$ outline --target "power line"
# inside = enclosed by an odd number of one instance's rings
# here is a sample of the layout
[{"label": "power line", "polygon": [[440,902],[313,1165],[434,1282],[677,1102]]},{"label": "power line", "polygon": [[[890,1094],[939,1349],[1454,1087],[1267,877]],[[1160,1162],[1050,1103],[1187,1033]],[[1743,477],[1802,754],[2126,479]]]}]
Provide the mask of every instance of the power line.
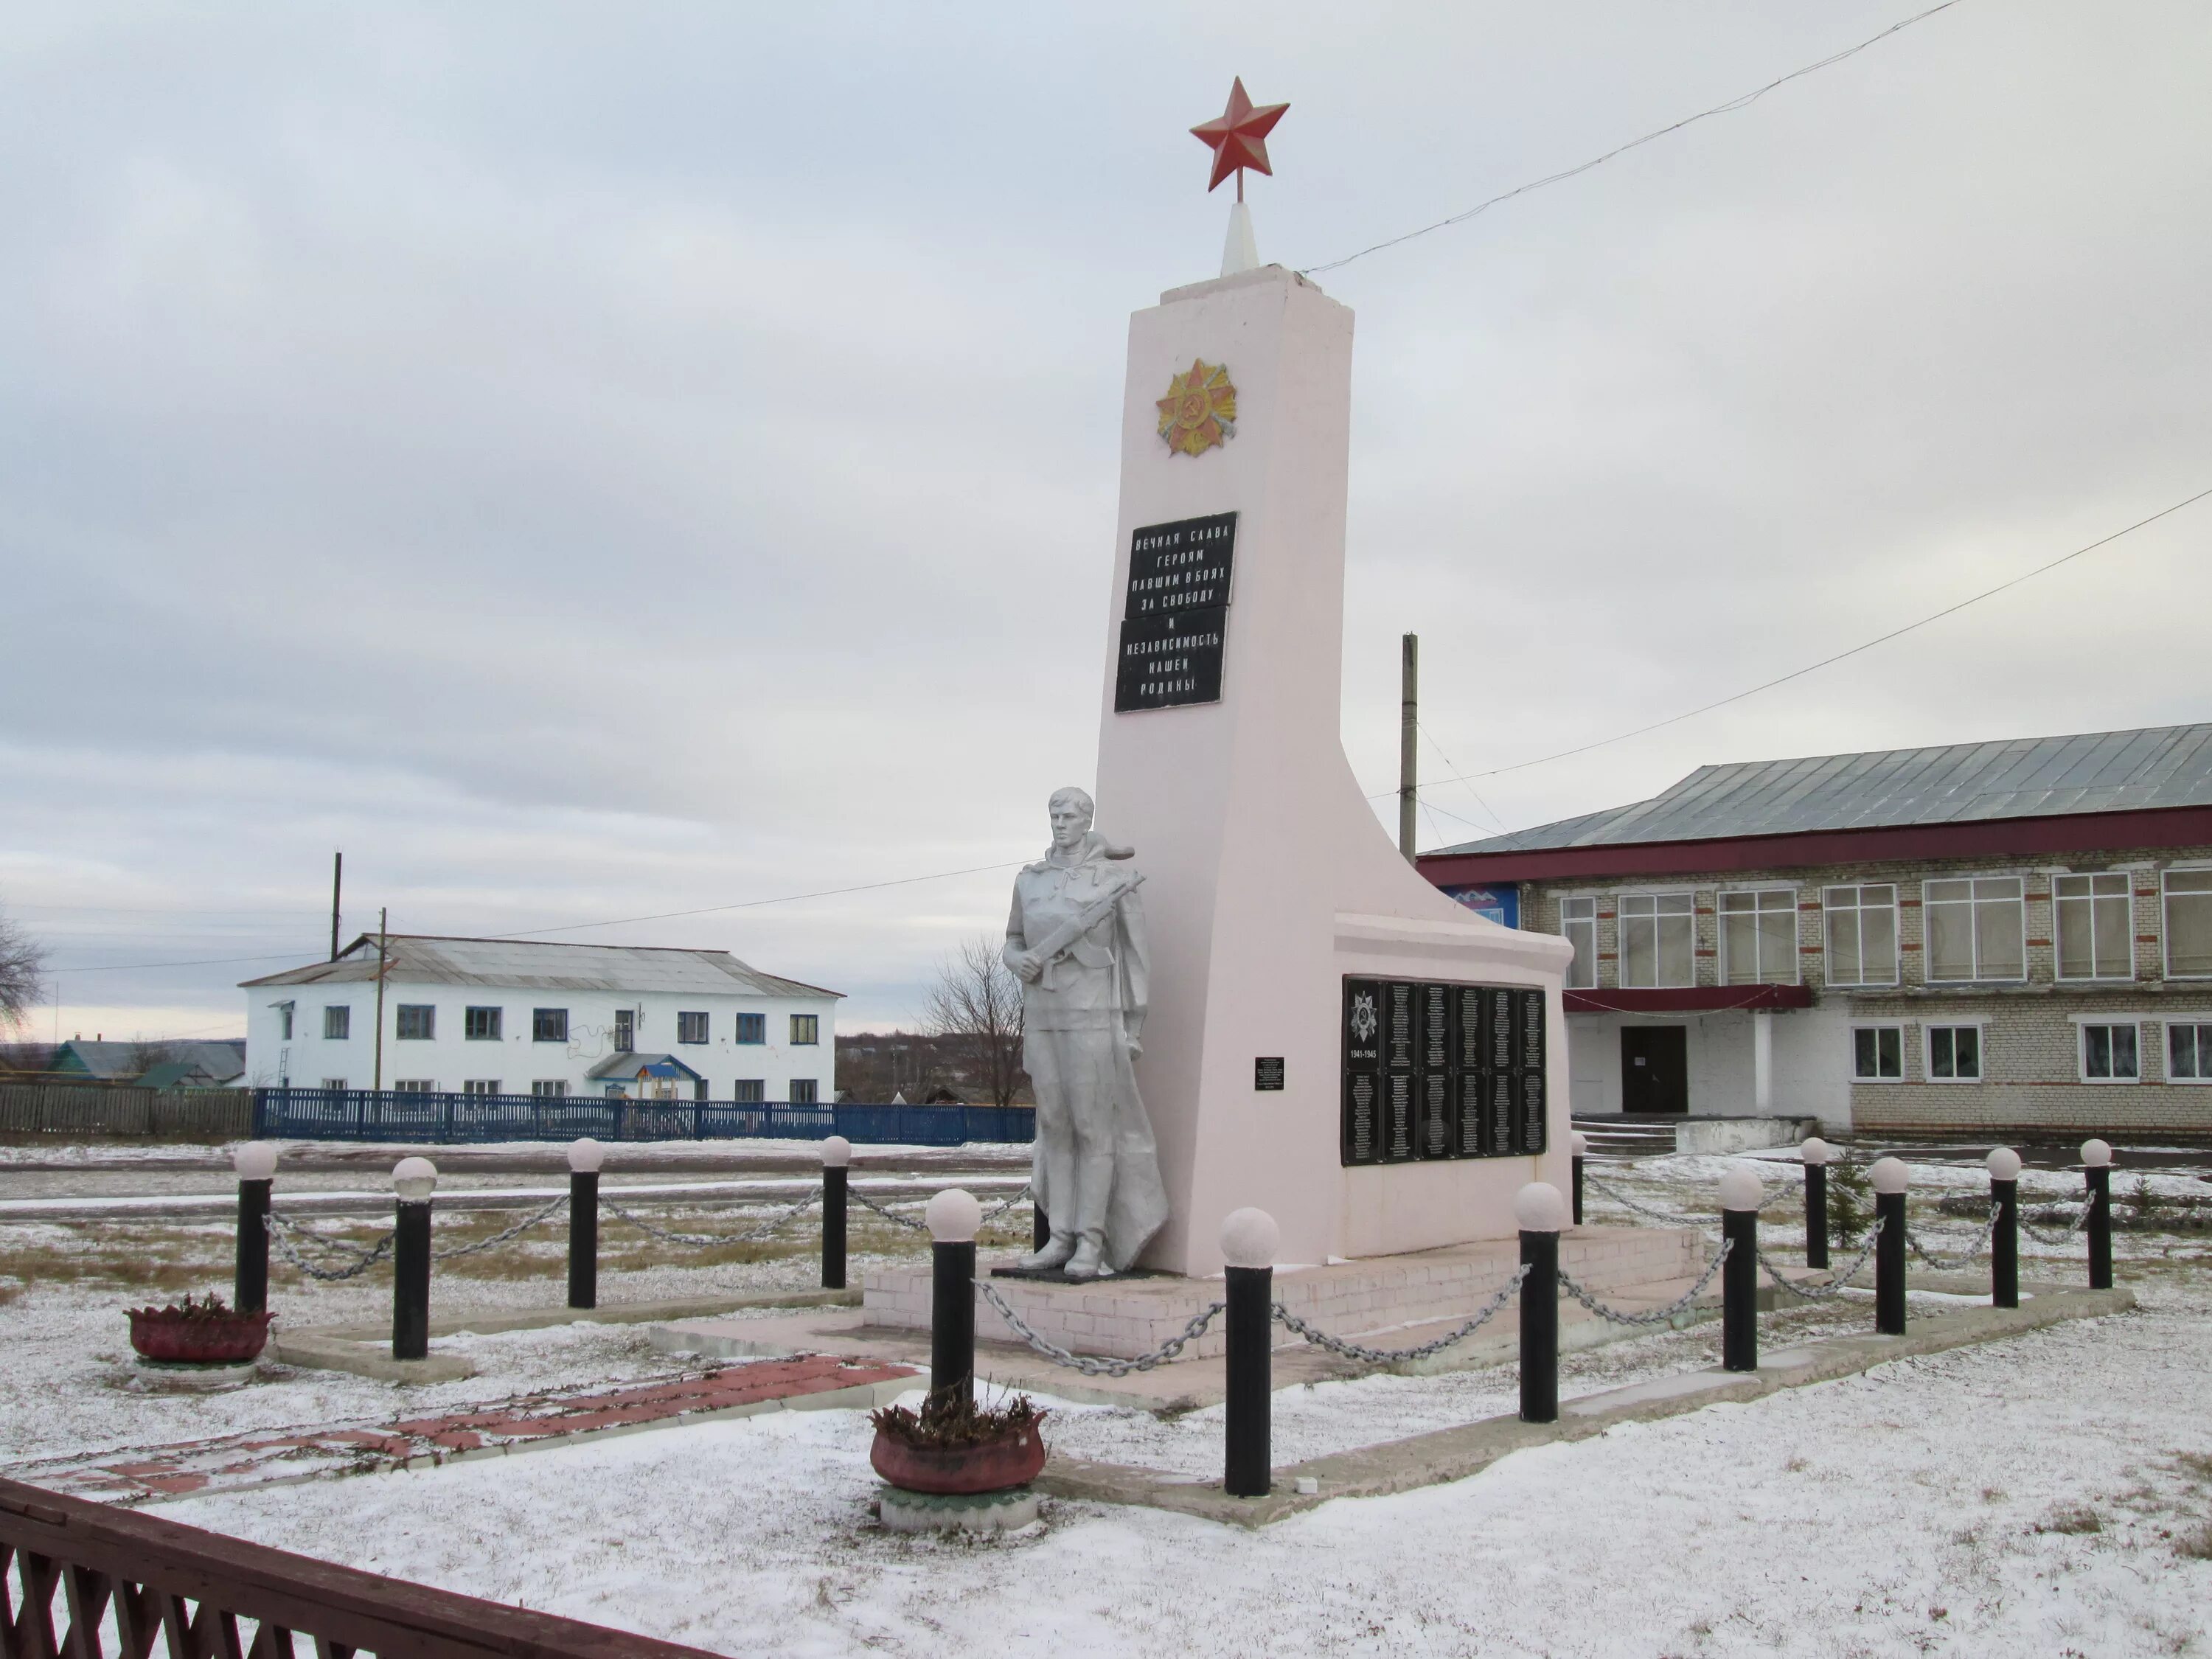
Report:
[{"label": "power line", "polygon": [[1525,769],[1601,748],[1675,724],[1788,683],[1903,636],[2094,551],[2212,495],[2210,486],[2103,538],[1909,623],[1768,681],[1680,714],[1568,750],[1512,764],[1437,781],[1441,783],[1462,782]]},{"label": "power line", "polygon": [[1370,246],[1338,259],[1305,268],[1299,274],[1309,276],[1337,269],[1368,255],[1468,221],[1508,200],[1576,177],[1626,153],[1712,117],[1743,109],[1779,87],[1850,58],[1885,40],[1959,3],[1961,0],[1943,0],[1939,3],[1891,26],[1860,43],[1790,72],[1755,89],[1643,135],[1582,163],[1512,188],[1451,216]]}]

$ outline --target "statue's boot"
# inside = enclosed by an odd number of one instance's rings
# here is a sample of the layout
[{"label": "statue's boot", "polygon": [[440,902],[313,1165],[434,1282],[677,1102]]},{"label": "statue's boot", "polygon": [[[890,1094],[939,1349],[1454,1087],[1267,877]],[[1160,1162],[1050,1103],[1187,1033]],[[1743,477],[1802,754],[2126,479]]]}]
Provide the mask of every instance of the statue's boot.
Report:
[{"label": "statue's boot", "polygon": [[1085,1280],[1096,1279],[1109,1270],[1103,1265],[1103,1236],[1102,1231],[1087,1231],[1083,1234],[1066,1267],[1066,1275],[1069,1279]]},{"label": "statue's boot", "polygon": [[1060,1267],[1078,1254],[1079,1242],[1075,1234],[1054,1232],[1042,1249],[1021,1257],[1018,1265],[1024,1270],[1047,1270]]}]

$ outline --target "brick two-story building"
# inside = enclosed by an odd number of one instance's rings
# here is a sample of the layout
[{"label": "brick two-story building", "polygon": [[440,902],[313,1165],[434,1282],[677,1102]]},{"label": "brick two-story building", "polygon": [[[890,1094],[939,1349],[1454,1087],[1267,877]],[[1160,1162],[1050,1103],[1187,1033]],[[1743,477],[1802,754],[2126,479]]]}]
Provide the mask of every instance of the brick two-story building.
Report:
[{"label": "brick two-story building", "polygon": [[2017,1134],[2152,1131],[2212,1136],[2212,726],[2198,726],[1705,767],[1650,800],[1425,854],[1419,867],[1442,888],[1484,898],[1513,886],[1520,927],[1565,935],[1577,947],[1566,994],[1575,1112],[1799,1113],[1864,1131],[1960,1130]]}]

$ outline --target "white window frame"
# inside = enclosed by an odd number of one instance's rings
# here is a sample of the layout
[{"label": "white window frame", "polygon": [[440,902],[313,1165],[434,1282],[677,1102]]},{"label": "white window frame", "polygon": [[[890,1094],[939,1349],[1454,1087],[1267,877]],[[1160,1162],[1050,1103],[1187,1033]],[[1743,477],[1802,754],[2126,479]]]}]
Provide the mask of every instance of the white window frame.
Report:
[{"label": "white window frame", "polygon": [[[1620,891],[1615,898],[1617,983],[1623,989],[1686,988],[1696,986],[1697,961],[1695,889],[1641,889]],[[1659,976],[1663,968],[1663,954],[1660,946],[1658,923],[1662,917],[1655,906],[1662,899],[1681,899],[1689,902],[1687,912],[1672,910],[1663,913],[1665,916],[1686,915],[1689,925],[1688,977],[1671,981]],[[1648,920],[1651,925],[1655,979],[1650,986],[1631,984],[1628,978],[1628,931],[1631,921],[1627,906],[1632,900],[1653,900],[1656,909],[1647,917],[1638,917],[1639,921]]]},{"label": "white window frame", "polygon": [[[2074,1021],[2076,1030],[2077,1082],[2091,1085],[2134,1085],[2142,1082],[2142,1020],[2124,1014],[2077,1016]],[[2093,1029],[2106,1030],[2124,1028],[2135,1032],[2136,1069],[2133,1076],[2091,1077],[2087,1066],[2087,1030]]]},{"label": "white window frame", "polygon": [[[2119,983],[2133,980],[2136,972],[2135,925],[2133,912],[2135,878],[2128,871],[2058,871],[2050,872],[2051,946],[2054,981],[2068,983]],[[2094,880],[2100,877],[2118,878],[2125,884],[2122,898],[2126,921],[2124,934],[2127,958],[2124,970],[2114,973],[2095,972],[2095,906],[2099,901],[2094,891]],[[2069,880],[2089,881],[2093,890],[2087,902],[2089,907],[2090,950],[2094,971],[2086,975],[2066,974],[2059,883]],[[2065,902],[2079,905],[2085,901],[2075,898]],[[2103,896],[2108,903],[2114,896]]]},{"label": "white window frame", "polygon": [[[325,1005],[322,1038],[326,1041],[350,1041],[350,1004]],[[331,1028],[335,1024],[344,1028],[335,1031]]]},{"label": "white window frame", "polygon": [[[1992,871],[1923,878],[1921,885],[1922,973],[1923,982],[1933,985],[2026,983],[2028,976],[2027,910],[2027,878],[2020,872]],[[1982,902],[1970,894],[1966,902],[1973,953],[1972,973],[1967,979],[1938,978],[1934,972],[1933,921],[1930,917],[1929,886],[1939,883],[1995,881],[2008,880],[2016,884],[2020,890],[2014,902],[2019,906],[2022,971],[2017,975],[1997,975],[1984,974],[1977,915]],[[1960,902],[1953,899],[1935,902],[1947,906]]]},{"label": "white window frame", "polygon": [[322,1079],[320,1086],[325,1091],[345,1091],[349,1086],[345,1078],[326,1078]]},{"label": "white window frame", "polygon": [[532,1080],[531,1094],[537,1098],[565,1098],[569,1095],[570,1086],[567,1079],[557,1079]]},{"label": "white window frame", "polygon": [[2177,1078],[2172,1068],[2172,1028],[2179,1026],[2212,1030],[2212,1012],[2196,1014],[2162,1014],[2157,1018],[2160,1030],[2159,1049],[2164,1081],[2181,1087],[2212,1086],[2212,1045],[2200,1037],[2197,1042],[2198,1076]]},{"label": "white window frame", "polygon": [[[1850,1079],[1853,1084],[1883,1085],[1900,1084],[1905,1081],[1905,1024],[1900,1021],[1854,1021],[1849,1028],[1850,1043],[1849,1055]],[[1894,1031],[1897,1035],[1899,1069],[1896,1077],[1863,1076],[1857,1072],[1856,1057],[1857,1036],[1862,1031]]]},{"label": "white window frame", "polygon": [[[1717,945],[1717,976],[1720,985],[1796,984],[1800,982],[1799,955],[1802,939],[1798,919],[1799,890],[1794,887],[1764,884],[1722,890],[1715,896],[1714,914]],[[1790,918],[1790,937],[1787,951],[1789,960],[1786,978],[1762,974],[1753,980],[1737,981],[1731,978],[1729,956],[1727,901],[1733,896],[1750,896],[1755,899],[1777,895],[1784,896]],[[1734,914],[1751,915],[1754,939],[1758,936],[1758,917],[1774,913],[1760,908]],[[1692,955],[1694,973],[1694,906],[1693,902]]]},{"label": "white window frame", "polygon": [[[1576,970],[1586,954],[1577,949],[1576,958],[1568,964],[1565,988],[1581,990],[1593,989],[1598,987],[1597,939],[1597,897],[1594,895],[1576,894],[1557,896],[1560,923],[1560,936],[1574,943],[1573,927],[1588,928],[1587,982],[1577,980]],[[1567,906],[1588,906],[1587,914],[1570,917]]]},{"label": "white window frame", "polygon": [[465,1079],[463,1084],[462,1091],[464,1095],[471,1096],[493,1097],[501,1094],[500,1079]]},{"label": "white window frame", "polygon": [[394,1079],[392,1092],[404,1094],[434,1094],[438,1092],[434,1079]]},{"label": "white window frame", "polygon": [[2177,873],[2202,874],[2212,866],[2200,863],[2191,862],[2175,865],[2160,871],[2159,916],[2160,958],[2163,976],[2167,979],[2193,981],[2212,978],[2212,975],[2181,975],[2174,972],[2171,962],[2172,930],[2170,915],[2171,890],[2169,878]]},{"label": "white window frame", "polygon": [[[1821,887],[1822,947],[1823,975],[1827,984],[1841,987],[1897,986],[1900,981],[1902,967],[1900,884],[1892,880],[1826,884]],[[1833,914],[1846,913],[1857,917],[1886,908],[1890,917],[1892,972],[1887,980],[1860,977],[1840,979],[1835,976]],[[1860,895],[1870,888],[1887,888],[1892,895],[1887,907],[1869,906],[1859,902],[1849,906],[1830,906],[1829,894],[1847,890]],[[1863,921],[1855,927],[1858,973],[1863,975],[1866,956]]]},{"label": "white window frame", "polygon": [[[1958,1085],[1977,1086],[1987,1082],[1989,1053],[1988,1019],[1984,1018],[1954,1018],[1926,1019],[1920,1022],[1922,1042],[1922,1080],[1929,1084],[1945,1086]],[[1972,1028],[1977,1033],[1977,1075],[1968,1078],[1938,1076],[1933,1069],[1934,1047],[1932,1034],[1938,1030],[1953,1030]]]}]

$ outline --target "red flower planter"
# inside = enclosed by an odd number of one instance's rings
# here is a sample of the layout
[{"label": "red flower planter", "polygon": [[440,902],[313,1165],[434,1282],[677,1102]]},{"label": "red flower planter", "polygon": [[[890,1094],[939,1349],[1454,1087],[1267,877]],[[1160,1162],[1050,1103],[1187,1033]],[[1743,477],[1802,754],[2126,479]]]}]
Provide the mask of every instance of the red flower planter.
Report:
[{"label": "red flower planter", "polygon": [[266,1345],[270,1313],[231,1314],[217,1317],[179,1317],[165,1310],[131,1310],[131,1343],[140,1358],[155,1362],[211,1364],[238,1364],[257,1358]]},{"label": "red flower planter", "polygon": [[1031,1422],[1016,1437],[973,1446],[923,1448],[912,1446],[878,1430],[871,1452],[871,1466],[890,1485],[906,1491],[939,1495],[972,1495],[1005,1490],[1027,1484],[1042,1470],[1048,1455],[1038,1423]]}]

